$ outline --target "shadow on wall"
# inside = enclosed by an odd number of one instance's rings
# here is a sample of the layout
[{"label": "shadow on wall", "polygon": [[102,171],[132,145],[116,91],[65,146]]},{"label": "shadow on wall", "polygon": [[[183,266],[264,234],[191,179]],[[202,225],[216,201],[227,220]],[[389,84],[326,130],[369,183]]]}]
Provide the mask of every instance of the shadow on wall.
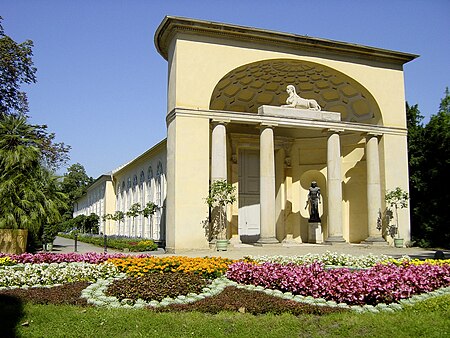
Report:
[{"label": "shadow on wall", "polygon": [[345,209],[346,215],[344,216],[348,218],[349,230],[349,241],[352,243],[358,243],[364,240],[368,237],[367,212],[367,189],[366,168],[365,163],[358,162],[356,166],[345,173],[345,180],[343,184],[343,199],[347,205]]}]

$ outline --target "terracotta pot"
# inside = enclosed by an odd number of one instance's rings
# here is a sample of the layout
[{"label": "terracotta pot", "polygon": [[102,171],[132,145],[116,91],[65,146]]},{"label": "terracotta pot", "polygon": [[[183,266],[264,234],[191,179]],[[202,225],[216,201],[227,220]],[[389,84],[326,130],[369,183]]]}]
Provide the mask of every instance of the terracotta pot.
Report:
[{"label": "terracotta pot", "polygon": [[0,229],[0,252],[4,253],[15,254],[20,254],[26,251],[27,240],[28,230],[26,229]]}]

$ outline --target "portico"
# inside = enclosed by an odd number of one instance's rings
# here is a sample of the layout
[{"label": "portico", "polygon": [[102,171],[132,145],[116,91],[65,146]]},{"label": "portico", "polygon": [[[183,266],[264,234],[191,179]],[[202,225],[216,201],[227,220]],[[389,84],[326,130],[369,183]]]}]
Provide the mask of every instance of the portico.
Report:
[{"label": "portico", "polygon": [[[266,106],[262,106],[256,120],[251,113],[226,112],[176,109],[170,117],[187,115],[209,120],[211,125],[211,179],[227,179],[237,185],[241,193],[239,176],[236,169],[228,169],[239,165],[243,153],[238,150],[251,149],[259,153],[259,197],[254,202],[259,213],[259,238],[253,237],[254,242],[261,244],[273,244],[283,242],[287,237],[296,238],[298,243],[307,241],[307,237],[301,235],[301,229],[289,230],[285,219],[281,222],[277,220],[287,205],[296,205],[291,196],[298,196],[298,193],[292,193],[292,183],[291,164],[293,143],[301,143],[303,139],[284,136],[295,130],[299,134],[314,131],[326,146],[326,160],[321,163],[323,172],[325,172],[327,185],[322,187],[326,193],[326,205],[321,212],[325,232],[324,240],[331,243],[343,243],[349,240],[344,238],[343,221],[344,207],[342,189],[344,183],[341,172],[343,158],[341,154],[341,138],[356,137],[362,141],[367,172],[366,189],[367,193],[366,210],[373,210],[367,213],[367,226],[364,230],[368,235],[361,240],[378,242],[385,241],[377,227],[381,205],[381,195],[379,153],[379,142],[384,135],[401,135],[405,133],[395,128],[391,128],[344,122],[338,120],[339,113],[321,112],[321,115],[335,115],[334,118],[320,119],[311,119],[310,112],[294,109]],[[239,243],[241,234],[238,227],[233,222],[233,218],[239,220],[239,206],[240,202],[238,197],[237,205],[230,208],[229,213],[230,230],[228,235]],[[251,134],[238,133],[234,131],[250,128]],[[306,201],[306,192],[301,198],[303,203]],[[287,115],[298,114],[296,118],[283,116]],[[227,156],[227,149],[231,149],[231,156]],[[280,192],[280,185],[284,185],[284,192]],[[301,228],[301,221],[293,227]],[[281,183],[276,181],[276,177],[281,178]],[[253,204],[243,203],[247,207]],[[301,216],[306,219],[307,215]]]},{"label": "portico", "polygon": [[[321,189],[323,200],[318,209],[322,220],[323,240],[331,244],[348,243],[386,243],[382,235],[385,190],[399,186],[408,191],[406,140],[406,127],[402,65],[413,59],[414,55],[381,49],[252,28],[173,17],[166,17],[155,34],[155,43],[159,52],[168,62],[169,80],[168,84],[167,195],[166,242],[168,251],[202,248],[209,246],[204,229],[209,213],[205,200],[210,180],[225,179],[237,187],[238,199],[228,210],[228,233],[231,243],[248,242],[264,245],[285,245],[300,244],[308,241],[308,212],[304,207],[309,185],[314,179]],[[302,110],[279,107],[286,102],[286,85],[293,85],[303,97],[315,100],[323,111]],[[407,226],[399,230],[405,239],[409,239],[409,212],[404,208],[400,216]]]}]

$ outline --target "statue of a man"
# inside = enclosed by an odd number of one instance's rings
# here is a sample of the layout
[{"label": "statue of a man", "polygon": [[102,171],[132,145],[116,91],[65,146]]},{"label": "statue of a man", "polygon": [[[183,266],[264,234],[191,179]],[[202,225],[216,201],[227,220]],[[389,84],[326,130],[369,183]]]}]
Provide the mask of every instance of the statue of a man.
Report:
[{"label": "statue of a man", "polygon": [[315,99],[308,99],[300,97],[296,92],[296,88],[292,85],[288,85],[286,89],[286,91],[289,95],[286,101],[287,105],[282,105],[282,107],[287,108],[292,108],[305,109],[319,111],[322,109]]},{"label": "statue of a man", "polygon": [[321,220],[319,216],[318,204],[320,204],[320,198],[321,196],[320,189],[317,185],[317,181],[312,181],[311,183],[311,187],[309,188],[308,199],[306,204],[305,209],[309,206],[310,206],[310,215],[309,222],[321,222]]}]

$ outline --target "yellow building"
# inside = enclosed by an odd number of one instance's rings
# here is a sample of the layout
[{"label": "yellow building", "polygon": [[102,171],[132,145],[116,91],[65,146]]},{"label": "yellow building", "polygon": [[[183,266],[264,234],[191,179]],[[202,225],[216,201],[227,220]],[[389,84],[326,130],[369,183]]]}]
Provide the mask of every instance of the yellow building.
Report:
[{"label": "yellow building", "polygon": [[[87,194],[81,197],[74,206],[74,217],[83,214],[87,216],[94,213],[100,216],[99,232],[103,234],[134,237],[151,238],[161,245],[165,243],[165,219],[166,180],[165,176],[166,164],[166,141],[164,140],[134,159],[109,173],[101,176],[87,189]],[[141,215],[134,218],[125,216],[121,222],[103,218],[108,214],[112,215],[117,211],[127,212],[133,204],[138,203],[143,208],[149,202],[153,202],[158,208],[152,216],[147,218]]]},{"label": "yellow building", "polygon": [[[117,210],[126,210],[132,201],[141,201],[145,189],[132,193],[133,186],[139,187],[146,165],[160,156],[163,173],[161,203],[164,216],[160,222],[159,236],[164,233],[166,249],[172,251],[207,248],[209,243],[205,233],[209,212],[205,199],[211,180],[226,179],[238,188],[237,202],[228,209],[228,235],[231,244],[254,241],[259,245],[295,245],[310,241],[334,243],[362,242],[377,244],[386,242],[379,228],[385,208],[384,195],[386,191],[399,187],[408,192],[407,141],[403,65],[418,56],[389,50],[246,27],[175,17],[165,17],[155,34],[155,46],[168,63],[167,140],[112,174]],[[311,181],[316,181],[321,190],[322,197],[319,209],[321,224],[308,223],[309,213],[305,206]],[[317,110],[311,101],[302,109],[283,107],[288,97],[285,89],[292,84],[301,97],[317,102],[322,110]],[[399,211],[400,237],[410,240],[409,209]],[[134,234],[152,238],[154,234],[141,225]],[[116,224],[112,233],[121,233]]]}]

